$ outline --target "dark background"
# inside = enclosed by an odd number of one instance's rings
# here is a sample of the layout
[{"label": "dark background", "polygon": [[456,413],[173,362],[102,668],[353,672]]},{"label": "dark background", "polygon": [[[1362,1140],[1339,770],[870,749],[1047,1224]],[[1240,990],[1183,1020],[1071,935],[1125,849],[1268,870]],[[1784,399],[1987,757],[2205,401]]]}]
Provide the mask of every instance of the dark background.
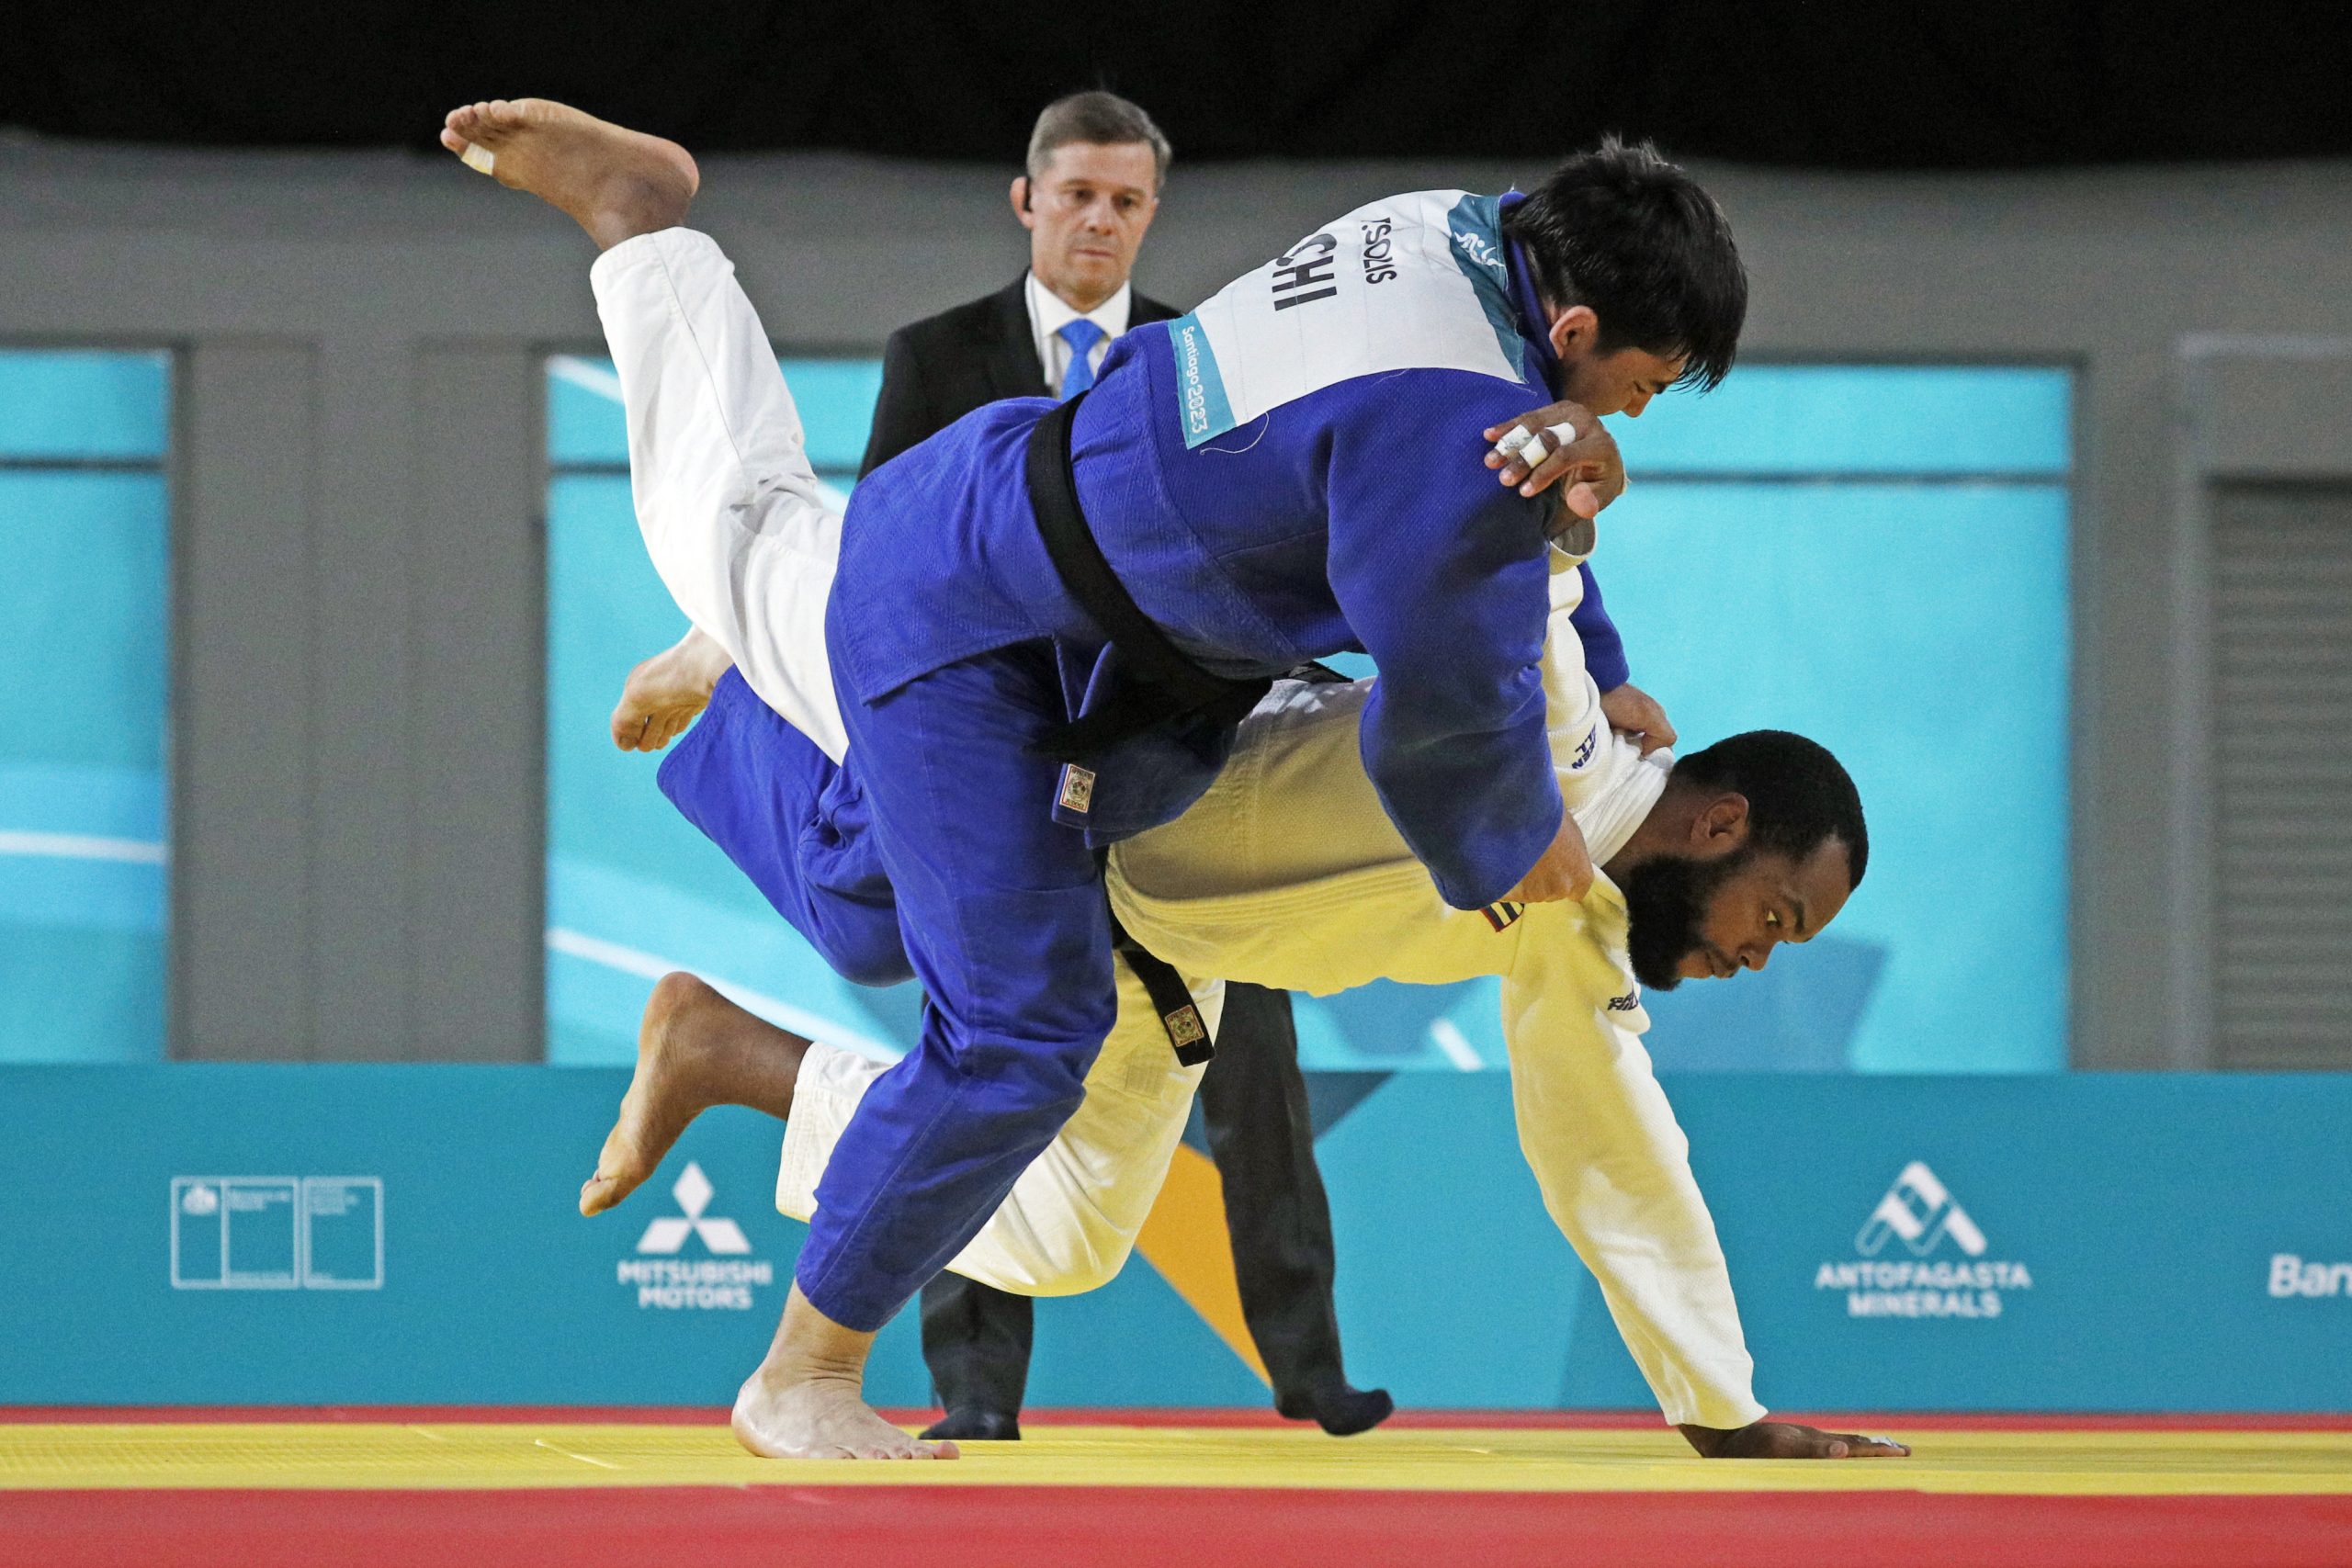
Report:
[{"label": "dark background", "polygon": [[442,112],[461,99],[550,96],[707,151],[831,150],[1001,164],[1017,156],[1038,106],[1074,86],[1108,85],[1147,105],[1187,160],[1551,154],[1611,131],[1655,138],[1678,155],[1761,164],[1859,169],[2007,168],[2130,162],[2312,157],[2352,153],[2352,62],[2346,7],[2333,3],[2199,6],[2125,3],[1836,4],[1822,0],[1589,0],[1472,6],[1417,0],[1073,6],[918,0],[801,4],[730,0],[336,6],[10,0],[0,7],[0,123],[62,137],[220,146],[429,146]]}]

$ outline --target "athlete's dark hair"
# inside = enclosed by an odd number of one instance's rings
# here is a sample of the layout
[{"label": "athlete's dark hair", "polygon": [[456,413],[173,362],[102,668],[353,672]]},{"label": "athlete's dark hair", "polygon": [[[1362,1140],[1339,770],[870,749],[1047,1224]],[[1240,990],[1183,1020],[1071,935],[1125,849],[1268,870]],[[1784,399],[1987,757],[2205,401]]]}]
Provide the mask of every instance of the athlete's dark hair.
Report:
[{"label": "athlete's dark hair", "polygon": [[1630,347],[1688,361],[1682,379],[1705,389],[1718,385],[1732,367],[1747,307],[1747,281],[1726,219],[1719,207],[1687,174],[1646,141],[1628,146],[1612,138],[1565,163],[1505,214],[1502,229],[1529,256],[1539,293],[1555,308],[1588,307],[1599,317],[1599,352]]},{"label": "athlete's dark hair", "polygon": [[1675,761],[1672,777],[1708,789],[1737,792],[1749,801],[1750,844],[1803,861],[1828,839],[1835,838],[1846,850],[1851,890],[1862,879],[1869,854],[1867,829],[1858,790],[1846,770],[1826,748],[1804,737],[1776,729],[1739,733]]}]

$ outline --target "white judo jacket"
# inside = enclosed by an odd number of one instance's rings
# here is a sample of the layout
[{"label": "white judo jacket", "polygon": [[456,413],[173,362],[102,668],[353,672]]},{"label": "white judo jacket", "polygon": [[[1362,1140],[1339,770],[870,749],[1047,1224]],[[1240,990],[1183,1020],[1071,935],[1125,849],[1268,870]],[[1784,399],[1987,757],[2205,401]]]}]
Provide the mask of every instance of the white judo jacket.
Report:
[{"label": "white judo jacket", "polygon": [[[1551,1216],[1599,1282],[1619,1330],[1670,1422],[1734,1428],[1762,1417],[1724,1257],[1677,1123],[1639,1038],[1649,1023],[1628,961],[1623,896],[1603,874],[1584,901],[1531,905],[1499,930],[1487,913],[1452,910],[1382,808],[1360,758],[1358,723],[1372,683],[1280,684],[1244,724],[1235,755],[1207,795],[1182,818],[1114,847],[1108,877],[1114,908],[1136,939],[1184,974],[1213,1027],[1226,978],[1322,995],[1380,978],[1432,985],[1498,975],[1521,1144]],[[715,243],[675,229],[629,241],[601,255],[591,276],[624,389],[638,516],[657,569],[692,620],[728,649],[756,693],[838,758],[842,740],[820,629],[840,522],[822,503],[768,339]],[[1202,1070],[1179,1065],[1142,985],[1121,964],[1119,1020],[1088,1077],[1084,1104],[951,1268],[1000,1288],[1037,1296],[1097,1288],[1123,1266],[1164,1179]],[[1573,561],[1556,560],[1544,676],[1555,771],[1597,865],[1622,848],[1663,791],[1666,757],[1646,758],[1610,731],[1569,619],[1581,588]],[[882,1065],[820,1043],[803,1062],[779,1170],[778,1210],[806,1220],[830,1149]]]}]

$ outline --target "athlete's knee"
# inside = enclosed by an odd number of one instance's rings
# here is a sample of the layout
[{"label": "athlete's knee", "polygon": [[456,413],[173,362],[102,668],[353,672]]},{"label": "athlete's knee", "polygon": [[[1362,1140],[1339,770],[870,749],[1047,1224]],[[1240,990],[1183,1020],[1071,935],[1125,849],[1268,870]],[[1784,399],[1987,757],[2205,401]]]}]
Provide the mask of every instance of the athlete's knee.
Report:
[{"label": "athlete's knee", "polygon": [[893,986],[915,977],[895,919],[862,924],[831,923],[823,933],[822,954],[831,967],[842,977],[856,985],[876,987]]},{"label": "athlete's knee", "polygon": [[1119,1274],[1132,1247],[1132,1238],[1127,1238],[1126,1245],[1111,1251],[1096,1247],[1071,1247],[1048,1259],[1049,1274],[1058,1293],[1080,1294],[1102,1288]]},{"label": "athlete's knee", "polygon": [[1082,1081],[1073,1085],[1058,1075],[1019,1070],[989,1072],[988,1087],[980,1100],[998,1119],[999,1135],[1006,1147],[1020,1152],[1023,1163],[1042,1153],[1082,1106],[1084,1096]]},{"label": "athlete's knee", "polygon": [[983,1061],[980,1068],[1019,1104],[1024,1119],[1044,1129],[1048,1138],[1075,1114],[1085,1100],[1085,1078],[1099,1047],[1080,1052],[1076,1050],[1048,1051],[1030,1047],[1007,1051],[991,1061]]},{"label": "athlete's knee", "polygon": [[975,1242],[972,1258],[985,1282],[1016,1292],[1049,1296],[1078,1294],[1097,1290],[1117,1276],[1133,1248],[1136,1237],[1091,1201],[1093,1193],[1072,1190],[1057,1183],[1037,1183],[1034,1166]]}]

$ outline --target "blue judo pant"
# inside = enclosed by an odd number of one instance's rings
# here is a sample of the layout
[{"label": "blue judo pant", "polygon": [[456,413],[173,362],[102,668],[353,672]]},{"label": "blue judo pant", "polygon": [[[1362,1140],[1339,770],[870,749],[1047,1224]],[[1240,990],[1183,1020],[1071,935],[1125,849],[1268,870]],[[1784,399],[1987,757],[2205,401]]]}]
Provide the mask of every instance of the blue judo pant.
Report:
[{"label": "blue judo pant", "polygon": [[732,668],[720,680],[702,717],[664,759],[658,774],[660,785],[680,812],[715,843],[837,973],[854,983],[880,987],[914,977],[899,936],[898,907],[881,862],[854,770],[836,764],[755,694]]},{"label": "blue judo pant", "polygon": [[[662,785],[837,969],[853,979],[888,980],[910,965],[926,991],[918,1046],[872,1085],[831,1156],[796,1276],[803,1292],[825,1315],[851,1329],[876,1330],[967,1243],[1080,1104],[1087,1073],[1116,1016],[1110,919],[1097,862],[1082,833],[1051,819],[1059,765],[1031,753],[1030,745],[1068,717],[1051,645],[1035,642],[969,659],[923,675],[866,705],[843,695],[850,756],[838,769],[729,676],[689,741],[662,768]],[[881,910],[896,899],[897,964],[881,934]]]}]

